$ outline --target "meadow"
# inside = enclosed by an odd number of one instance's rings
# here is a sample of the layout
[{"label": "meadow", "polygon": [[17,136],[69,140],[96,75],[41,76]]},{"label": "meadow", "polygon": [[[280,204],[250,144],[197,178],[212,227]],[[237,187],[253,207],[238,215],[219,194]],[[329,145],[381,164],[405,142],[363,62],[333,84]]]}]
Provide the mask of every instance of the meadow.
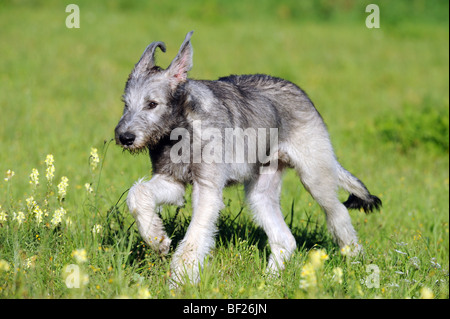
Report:
[{"label": "meadow", "polygon": [[[75,1],[80,9],[80,28],[66,28],[66,3],[59,1],[22,1],[0,2],[0,260],[0,298],[290,298],[413,298],[449,299],[449,47],[448,2],[444,1],[206,1]],[[270,251],[263,231],[256,227],[246,206],[242,186],[226,188],[215,249],[211,253],[198,285],[187,284],[177,290],[169,289],[170,261],[176,244],[183,236],[191,219],[190,188],[183,207],[164,207],[161,212],[166,228],[173,239],[170,254],[162,259],[143,243],[125,204],[127,190],[139,178],[152,175],[148,154],[133,156],[121,150],[113,141],[115,127],[122,113],[121,97],[127,76],[145,48],[151,41],[165,41],[168,52],[158,54],[157,61],[165,68],[176,54],[185,34],[193,29],[194,66],[190,74],[191,78],[212,79],[231,74],[265,73],[290,80],[305,89],[326,122],[337,157],[344,167],[360,178],[383,202],[382,210],[368,215],[358,211],[350,211],[354,226],[365,249],[364,255],[351,259],[334,244],[326,229],[325,215],[303,187],[294,171],[287,172],[284,178],[281,203],[285,218],[297,241],[298,248],[279,277],[269,276],[264,272]],[[380,29],[367,29],[365,6],[376,2],[380,8]]]}]

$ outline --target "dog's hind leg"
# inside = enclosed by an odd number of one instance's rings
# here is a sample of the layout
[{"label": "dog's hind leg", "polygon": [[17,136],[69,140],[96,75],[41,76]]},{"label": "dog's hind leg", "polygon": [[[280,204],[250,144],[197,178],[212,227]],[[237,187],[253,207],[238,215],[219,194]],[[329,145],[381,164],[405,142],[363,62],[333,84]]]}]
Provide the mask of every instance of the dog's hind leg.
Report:
[{"label": "dog's hind leg", "polygon": [[164,229],[162,221],[156,211],[158,206],[164,204],[169,204],[182,205],[184,201],[183,196],[186,188],[180,183],[175,181],[169,176],[159,174],[155,174],[150,181],[139,180],[130,188],[127,199],[127,204],[130,212],[135,219],[140,234],[144,241],[153,249],[163,255],[167,254],[169,250],[171,241]]},{"label": "dog's hind leg", "polygon": [[268,266],[268,271],[275,272],[284,268],[284,262],[289,259],[296,247],[296,242],[294,237],[285,222],[280,207],[280,197],[282,181],[282,170],[278,168],[275,172],[258,175],[256,179],[250,181],[245,184],[246,197],[254,216],[255,222],[262,227],[267,235],[271,251]]},{"label": "dog's hind leg", "polygon": [[362,248],[358,243],[357,233],[352,225],[350,216],[346,207],[340,201],[337,195],[337,191],[340,184],[339,177],[339,172],[340,166],[336,159],[330,142],[326,134],[319,134],[314,137],[310,136],[308,140],[304,139],[297,139],[295,142],[291,143],[289,148],[285,148],[285,152],[288,154],[291,165],[296,169],[304,186],[323,209],[326,213],[327,227],[336,243],[342,248],[346,246],[350,247],[350,254],[357,254]]}]

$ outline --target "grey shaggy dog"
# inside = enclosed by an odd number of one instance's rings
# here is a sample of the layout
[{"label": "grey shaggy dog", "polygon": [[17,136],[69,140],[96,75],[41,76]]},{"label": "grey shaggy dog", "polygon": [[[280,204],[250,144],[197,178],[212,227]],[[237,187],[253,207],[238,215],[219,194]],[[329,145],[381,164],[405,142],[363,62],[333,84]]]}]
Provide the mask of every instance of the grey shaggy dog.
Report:
[{"label": "grey shaggy dog", "polygon": [[[279,205],[283,171],[287,168],[295,169],[305,187],[326,213],[327,227],[339,248],[348,247],[353,255],[358,254],[362,249],[346,208],[359,209],[369,212],[382,206],[380,199],[369,192],[362,182],[341,166],[336,159],[327,130],[322,118],[307,95],[296,85],[288,81],[266,75],[233,75],[213,81],[188,79],[187,74],[193,63],[193,52],[190,40],[193,32],[189,32],[176,56],[167,69],[155,65],[154,54],[156,49],[166,50],[163,42],[153,42],[146,49],[129,76],[123,97],[125,105],[123,115],[115,130],[116,142],[131,153],[149,150],[154,176],[149,180],[139,180],[130,188],[127,199],[129,210],[134,217],[140,234],[148,245],[161,254],[168,254],[171,241],[164,229],[162,221],[157,212],[158,207],[165,204],[183,205],[186,184],[192,184],[192,219],[184,238],[176,249],[171,262],[171,283],[175,286],[188,280],[195,282],[199,280],[199,272],[209,251],[214,247],[217,220],[223,205],[222,190],[231,183],[244,183],[247,200],[255,221],[267,234],[271,252],[267,270],[274,274],[282,269],[296,247],[296,242],[284,219]],[[345,204],[339,201],[337,191],[339,186],[351,194]]]}]

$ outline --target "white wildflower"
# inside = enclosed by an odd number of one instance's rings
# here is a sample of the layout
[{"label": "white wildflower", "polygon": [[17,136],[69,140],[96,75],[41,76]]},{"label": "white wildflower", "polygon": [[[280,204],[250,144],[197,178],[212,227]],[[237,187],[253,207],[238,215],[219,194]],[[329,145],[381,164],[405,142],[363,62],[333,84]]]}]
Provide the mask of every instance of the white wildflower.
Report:
[{"label": "white wildflower", "polygon": [[7,182],[10,181],[15,174],[15,172],[9,169],[10,170],[7,170],[5,175],[7,176],[3,179]]},{"label": "white wildflower", "polygon": [[90,183],[85,183],[85,185],[84,185],[87,192],[88,193],[93,193],[93,189]]},{"label": "white wildflower", "polygon": [[409,263],[417,269],[421,268],[420,267],[420,261],[418,257],[413,257],[409,259]]},{"label": "white wildflower", "polygon": [[338,267],[337,267],[333,269],[333,277],[334,281],[340,284],[342,284],[343,280],[343,272],[342,268]]},{"label": "white wildflower", "polygon": [[408,254],[404,252],[396,249],[394,249],[395,252],[403,255],[407,255]]},{"label": "white wildflower", "polygon": [[66,195],[67,191],[68,183],[69,179],[65,176],[62,176],[61,178],[61,182],[57,185],[58,191],[58,196],[60,200],[64,199]]},{"label": "white wildflower", "polygon": [[98,153],[97,148],[91,148],[90,159],[90,165],[93,172],[95,170],[97,166],[100,161]]},{"label": "white wildflower", "polygon": [[7,220],[7,216],[8,216],[6,212],[2,210],[2,208],[0,204],[0,223],[8,221]]},{"label": "white wildflower", "polygon": [[62,222],[62,218],[65,216],[66,212],[64,208],[62,207],[60,207],[60,208],[54,211],[53,218],[51,220],[51,224],[52,222],[53,226],[57,226],[58,224]]},{"label": "white wildflower", "polygon": [[35,215],[36,220],[39,225],[43,220],[43,214],[44,214],[42,210],[40,209],[39,205],[36,205],[33,210],[33,212]]},{"label": "white wildflower", "polygon": [[52,184],[52,182],[54,175],[55,170],[54,163],[54,159],[52,154],[48,154],[46,158],[45,162],[47,166],[46,171],[46,177],[50,185]]},{"label": "white wildflower", "polygon": [[328,259],[328,255],[327,255],[325,250],[320,249],[314,250],[309,253],[308,260],[302,268],[301,273],[300,288],[304,289],[308,289],[308,288],[317,286],[317,271],[322,268],[324,262]]},{"label": "white wildflower", "polygon": [[37,204],[36,201],[35,201],[33,196],[31,196],[25,200],[27,205],[28,210],[30,213]]},{"label": "white wildflower", "polygon": [[13,213],[14,215],[13,219],[17,220],[17,223],[18,221],[19,225],[21,225],[25,219],[25,214],[21,211],[20,211],[16,213]]},{"label": "white wildflower", "polygon": [[438,269],[442,268],[441,267],[441,265],[440,264],[436,262],[436,258],[431,258],[430,262],[433,268]]},{"label": "white wildflower", "polygon": [[351,252],[351,247],[348,245],[346,245],[340,249],[341,254],[344,256],[346,256],[350,254]]},{"label": "white wildflower", "polygon": [[102,230],[102,225],[98,224],[97,224],[93,226],[92,232],[95,234],[100,234]]},{"label": "white wildflower", "polygon": [[32,186],[35,187],[39,185],[39,173],[37,169],[33,167],[32,172],[30,175],[30,181],[29,181]]}]

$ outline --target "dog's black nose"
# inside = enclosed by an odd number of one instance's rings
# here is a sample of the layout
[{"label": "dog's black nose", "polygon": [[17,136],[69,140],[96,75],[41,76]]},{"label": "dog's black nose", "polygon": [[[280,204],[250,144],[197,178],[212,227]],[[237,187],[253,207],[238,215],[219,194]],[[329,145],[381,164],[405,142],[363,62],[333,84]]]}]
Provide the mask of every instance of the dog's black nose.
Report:
[{"label": "dog's black nose", "polygon": [[125,132],[125,133],[119,135],[119,139],[122,145],[127,146],[128,146],[132,145],[135,140],[136,136],[133,134],[129,132]]}]

